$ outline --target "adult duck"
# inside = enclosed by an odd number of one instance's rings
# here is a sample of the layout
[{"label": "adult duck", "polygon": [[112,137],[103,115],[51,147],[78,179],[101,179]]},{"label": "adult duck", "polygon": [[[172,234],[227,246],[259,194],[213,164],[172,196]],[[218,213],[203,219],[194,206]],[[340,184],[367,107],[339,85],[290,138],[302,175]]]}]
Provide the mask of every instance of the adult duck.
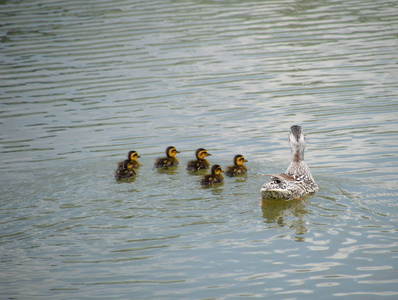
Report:
[{"label": "adult duck", "polygon": [[263,185],[261,189],[261,196],[263,200],[269,199],[278,200],[288,200],[300,198],[313,194],[320,189],[319,188],[314,179],[307,164],[304,160],[304,152],[306,144],[303,132],[301,126],[295,125],[290,128],[289,140],[289,144],[291,151],[292,160],[285,173],[271,175],[270,180]]}]

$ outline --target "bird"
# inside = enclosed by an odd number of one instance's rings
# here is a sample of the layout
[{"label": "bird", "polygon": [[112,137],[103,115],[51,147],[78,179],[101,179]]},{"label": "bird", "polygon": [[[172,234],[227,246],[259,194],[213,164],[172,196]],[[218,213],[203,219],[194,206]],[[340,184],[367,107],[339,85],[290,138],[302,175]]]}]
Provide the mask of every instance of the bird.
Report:
[{"label": "bird", "polygon": [[[137,152],[138,151],[131,150],[133,151],[129,151],[127,155],[127,159],[132,162],[133,166],[133,168],[138,168],[140,167],[140,163],[136,160],[142,156],[139,156]],[[123,168],[124,161],[122,161],[118,163],[118,169]]]},{"label": "bird", "polygon": [[236,154],[233,160],[234,164],[234,165],[226,167],[225,174],[230,177],[233,177],[239,175],[246,174],[247,170],[247,167],[242,164],[245,162],[247,162],[243,155],[239,154],[237,156]]},{"label": "bird", "polygon": [[304,135],[301,126],[295,125],[291,126],[288,140],[291,151],[292,160],[285,173],[270,175],[270,180],[263,185],[260,191],[262,199],[285,200],[297,199],[314,194],[319,188],[314,179],[307,164],[304,160],[304,152],[306,144]]},{"label": "bird", "polygon": [[201,178],[200,183],[202,185],[212,185],[216,183],[221,183],[223,180],[223,175],[220,173],[224,172],[221,167],[220,165],[216,164],[212,166],[211,170],[211,174],[205,175]]},{"label": "bird", "polygon": [[190,171],[196,171],[202,169],[208,169],[210,165],[210,164],[207,159],[204,158],[211,155],[211,154],[207,152],[207,150],[203,148],[198,148],[195,153],[197,159],[195,160],[189,161],[187,164],[187,170]]},{"label": "bird", "polygon": [[134,177],[136,174],[135,170],[131,161],[127,159],[127,160],[124,161],[123,164],[122,168],[117,169],[115,173],[115,178],[118,179],[124,179],[132,177]]},{"label": "bird", "polygon": [[178,160],[175,156],[177,153],[181,153],[173,146],[169,146],[166,150],[166,157],[159,158],[155,161],[154,166],[156,168],[166,168],[178,165],[179,161]]}]

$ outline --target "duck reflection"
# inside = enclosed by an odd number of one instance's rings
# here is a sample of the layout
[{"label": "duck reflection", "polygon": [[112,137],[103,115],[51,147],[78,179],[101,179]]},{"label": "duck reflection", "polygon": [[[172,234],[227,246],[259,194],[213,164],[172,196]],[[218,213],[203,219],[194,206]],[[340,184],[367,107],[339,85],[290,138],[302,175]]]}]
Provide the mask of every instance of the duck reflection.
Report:
[{"label": "duck reflection", "polygon": [[261,204],[262,210],[262,216],[267,220],[264,222],[272,224],[275,223],[277,227],[283,227],[287,226],[295,229],[295,233],[299,236],[293,238],[294,240],[299,241],[303,241],[304,239],[303,235],[308,231],[302,218],[306,215],[308,211],[306,208],[306,200],[292,200],[288,201],[272,200],[263,200]]}]

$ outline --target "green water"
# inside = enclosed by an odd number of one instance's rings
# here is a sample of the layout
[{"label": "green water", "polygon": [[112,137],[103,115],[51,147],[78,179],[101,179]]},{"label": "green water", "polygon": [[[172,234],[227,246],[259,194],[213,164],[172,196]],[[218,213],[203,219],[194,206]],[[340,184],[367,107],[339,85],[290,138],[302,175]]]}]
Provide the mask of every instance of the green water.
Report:
[{"label": "green water", "polygon": [[[0,267],[0,299],[230,299],[251,297],[277,299],[397,299],[398,145],[397,139],[398,79],[398,5],[392,1],[165,1],[46,1],[3,1],[0,8],[0,168],[1,172]],[[268,202],[261,206],[259,191],[268,174],[285,171],[291,159],[287,139],[290,126],[297,124],[303,127],[307,143],[305,158],[321,190],[305,201]],[[248,159],[248,175],[237,178],[225,177],[224,183],[210,188],[201,186],[199,180],[206,170],[193,175],[184,168],[199,146],[211,152],[210,163],[227,167],[238,152]],[[131,149],[139,152],[141,165],[136,178],[128,183],[114,180],[115,167]],[[170,144],[178,148],[180,166],[165,171],[153,170],[153,163]]]}]

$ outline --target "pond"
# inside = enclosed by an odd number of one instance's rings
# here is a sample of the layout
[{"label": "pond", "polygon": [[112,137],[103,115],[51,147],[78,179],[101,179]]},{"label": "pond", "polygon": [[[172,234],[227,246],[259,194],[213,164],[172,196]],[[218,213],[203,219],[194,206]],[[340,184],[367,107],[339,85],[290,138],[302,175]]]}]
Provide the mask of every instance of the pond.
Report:
[{"label": "pond", "polygon": [[[0,75],[0,166],[1,172],[0,297],[4,299],[232,299],[252,297],[278,299],[397,299],[398,221],[398,54],[398,7],[395,1],[291,1],[102,1],[2,1],[0,13]],[[313,197],[301,200],[260,202],[260,189],[270,174],[284,172],[291,161],[287,139],[290,125],[302,125],[307,143],[305,158],[320,189]],[[224,183],[209,187],[200,186],[200,178],[209,171],[187,172],[186,165],[199,147],[208,149],[210,163],[228,167],[237,153],[248,159],[246,176],[224,178]],[[116,166],[132,150],[139,152],[141,166],[133,180],[119,182],[114,177]],[[153,169],[154,162],[171,145],[178,149],[179,166],[164,170]]]}]

